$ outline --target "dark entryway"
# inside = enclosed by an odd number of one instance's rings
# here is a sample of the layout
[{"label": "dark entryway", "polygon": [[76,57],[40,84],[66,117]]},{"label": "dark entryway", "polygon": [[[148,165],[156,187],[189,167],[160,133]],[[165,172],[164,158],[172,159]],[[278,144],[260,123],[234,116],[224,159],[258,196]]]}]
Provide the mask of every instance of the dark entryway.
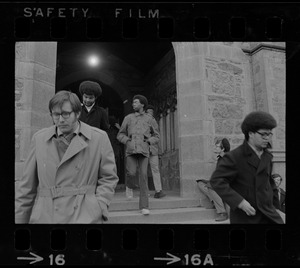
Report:
[{"label": "dark entryway", "polygon": [[[82,42],[62,43],[58,42],[57,49],[56,91],[63,90],[69,90],[77,94],[81,98],[78,89],[81,82],[85,80],[89,80],[98,82],[102,88],[102,96],[98,99],[97,104],[107,110],[109,116],[114,116],[120,125],[125,115],[132,112],[131,101],[132,97],[136,94],[142,94],[149,98],[152,90],[147,84],[147,76],[158,62],[172,49],[172,44],[167,42],[163,43],[116,43]],[[124,149],[122,144],[112,146],[118,149],[117,156],[118,158],[119,188],[123,188],[124,182]],[[91,55],[95,55],[99,57],[99,65],[93,66],[89,64],[88,59]],[[150,188],[152,188],[152,183],[149,184]]]}]

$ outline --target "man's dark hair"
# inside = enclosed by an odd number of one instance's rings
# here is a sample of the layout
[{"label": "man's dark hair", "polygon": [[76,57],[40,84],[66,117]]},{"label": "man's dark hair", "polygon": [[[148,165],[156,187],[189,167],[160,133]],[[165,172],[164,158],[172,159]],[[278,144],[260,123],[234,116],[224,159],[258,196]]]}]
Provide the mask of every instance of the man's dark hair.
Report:
[{"label": "man's dark hair", "polygon": [[100,96],[101,96],[102,92],[102,88],[100,87],[99,83],[91,81],[82,81],[79,87],[79,91],[82,97],[83,94],[90,95],[94,95],[95,97],[96,98]]},{"label": "man's dark hair", "polygon": [[271,175],[272,179],[274,179],[278,177],[282,180],[281,174],[280,176],[278,173],[276,173]]},{"label": "man's dark hair", "polygon": [[230,150],[230,144],[227,138],[223,138],[221,141],[221,145],[224,149],[224,152],[229,152]]},{"label": "man's dark hair", "polygon": [[227,138],[221,138],[223,139],[218,139],[215,144],[220,144],[220,148],[225,150],[223,151],[225,152],[229,152],[230,150],[230,144]]},{"label": "man's dark hair", "polygon": [[135,95],[133,98],[133,100],[137,99],[141,102],[140,103],[144,105],[143,110],[144,108],[144,112],[146,110],[148,105],[148,101],[146,97],[142,95]]},{"label": "man's dark hair", "polygon": [[276,121],[272,115],[266,112],[260,111],[256,111],[248,114],[245,118],[241,125],[241,129],[245,136],[245,138],[248,142],[249,136],[249,132],[253,132],[254,133],[261,129],[266,129],[271,130],[277,126],[277,125]]}]

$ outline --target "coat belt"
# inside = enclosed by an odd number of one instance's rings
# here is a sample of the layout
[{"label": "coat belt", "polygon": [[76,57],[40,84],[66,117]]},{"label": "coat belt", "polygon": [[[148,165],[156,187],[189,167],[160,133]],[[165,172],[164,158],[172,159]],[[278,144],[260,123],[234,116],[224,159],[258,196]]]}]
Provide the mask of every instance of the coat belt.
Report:
[{"label": "coat belt", "polygon": [[85,186],[83,186],[79,188],[71,187],[58,187],[54,186],[49,188],[38,188],[38,195],[42,197],[50,197],[53,199],[55,199],[59,197],[66,196],[80,195],[84,195],[88,193],[95,193],[95,186],[89,185]]}]

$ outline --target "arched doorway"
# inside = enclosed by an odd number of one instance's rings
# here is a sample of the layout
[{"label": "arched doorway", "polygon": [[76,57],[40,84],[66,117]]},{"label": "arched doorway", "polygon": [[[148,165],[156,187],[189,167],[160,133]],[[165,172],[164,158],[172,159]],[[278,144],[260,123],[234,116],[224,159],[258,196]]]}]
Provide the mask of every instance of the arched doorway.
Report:
[{"label": "arched doorway", "polygon": [[[96,81],[101,85],[103,92],[99,100],[98,104],[107,109],[109,115],[114,115],[121,124],[125,116],[132,112],[131,102],[134,95],[139,94],[145,95],[151,103],[157,107],[157,119],[162,132],[162,140],[161,145],[163,149],[160,162],[162,168],[163,182],[163,186],[168,190],[179,189],[179,181],[178,148],[176,140],[178,128],[176,124],[176,96],[175,65],[175,58],[172,43],[113,43],[81,42],[79,43],[57,43],[57,58],[56,91],[64,89],[67,89],[79,95],[78,90],[80,82],[84,80],[89,80]],[[88,66],[87,59],[90,54],[99,56],[100,62],[99,66]],[[119,186],[124,183],[124,160],[122,165]],[[149,186],[153,191],[153,184],[150,173]]]}]

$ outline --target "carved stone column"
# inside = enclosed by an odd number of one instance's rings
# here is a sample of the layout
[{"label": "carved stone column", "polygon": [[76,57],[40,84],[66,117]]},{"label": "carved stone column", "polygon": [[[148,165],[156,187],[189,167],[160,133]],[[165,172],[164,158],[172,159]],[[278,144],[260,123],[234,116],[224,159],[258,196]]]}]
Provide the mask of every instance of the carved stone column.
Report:
[{"label": "carved stone column", "polygon": [[175,54],[176,68],[177,94],[178,122],[179,144],[180,174],[180,192],[183,197],[199,197],[199,191],[196,185],[196,179],[203,177],[209,178],[215,167],[215,162],[213,159],[213,151],[215,139],[221,137],[227,137],[230,141],[233,147],[241,144],[243,137],[240,128],[241,122],[246,114],[252,109],[253,104],[253,95],[251,77],[251,69],[249,59],[239,47],[226,45],[222,43],[194,42],[173,42]]},{"label": "carved stone column", "polygon": [[[286,91],[285,85],[286,81],[285,54],[284,50],[277,50],[264,43],[260,50],[252,55],[253,69],[254,90],[256,103],[256,109],[271,113],[276,119],[278,126],[273,131],[275,135],[272,138],[274,150],[285,150],[285,129]],[[272,43],[268,44],[272,46]]]},{"label": "carved stone column", "polygon": [[16,57],[15,62],[15,148],[15,162],[16,180],[18,180],[22,174],[22,167],[27,155],[32,135],[38,130],[45,127],[51,126],[52,122],[49,114],[48,105],[51,98],[55,93],[56,56],[56,52],[57,46],[56,42],[17,42],[15,48]]},{"label": "carved stone column", "polygon": [[251,53],[252,54],[254,89],[256,105],[256,109],[271,113],[275,118],[277,122],[277,126],[273,131],[274,134],[272,138],[272,152],[274,156],[273,161],[273,172],[278,173],[282,176],[283,180],[281,187],[285,190],[285,171],[286,167],[285,162],[285,143],[286,135],[285,137],[286,113],[286,76],[285,53],[285,43],[265,43],[258,45],[259,51]]}]

